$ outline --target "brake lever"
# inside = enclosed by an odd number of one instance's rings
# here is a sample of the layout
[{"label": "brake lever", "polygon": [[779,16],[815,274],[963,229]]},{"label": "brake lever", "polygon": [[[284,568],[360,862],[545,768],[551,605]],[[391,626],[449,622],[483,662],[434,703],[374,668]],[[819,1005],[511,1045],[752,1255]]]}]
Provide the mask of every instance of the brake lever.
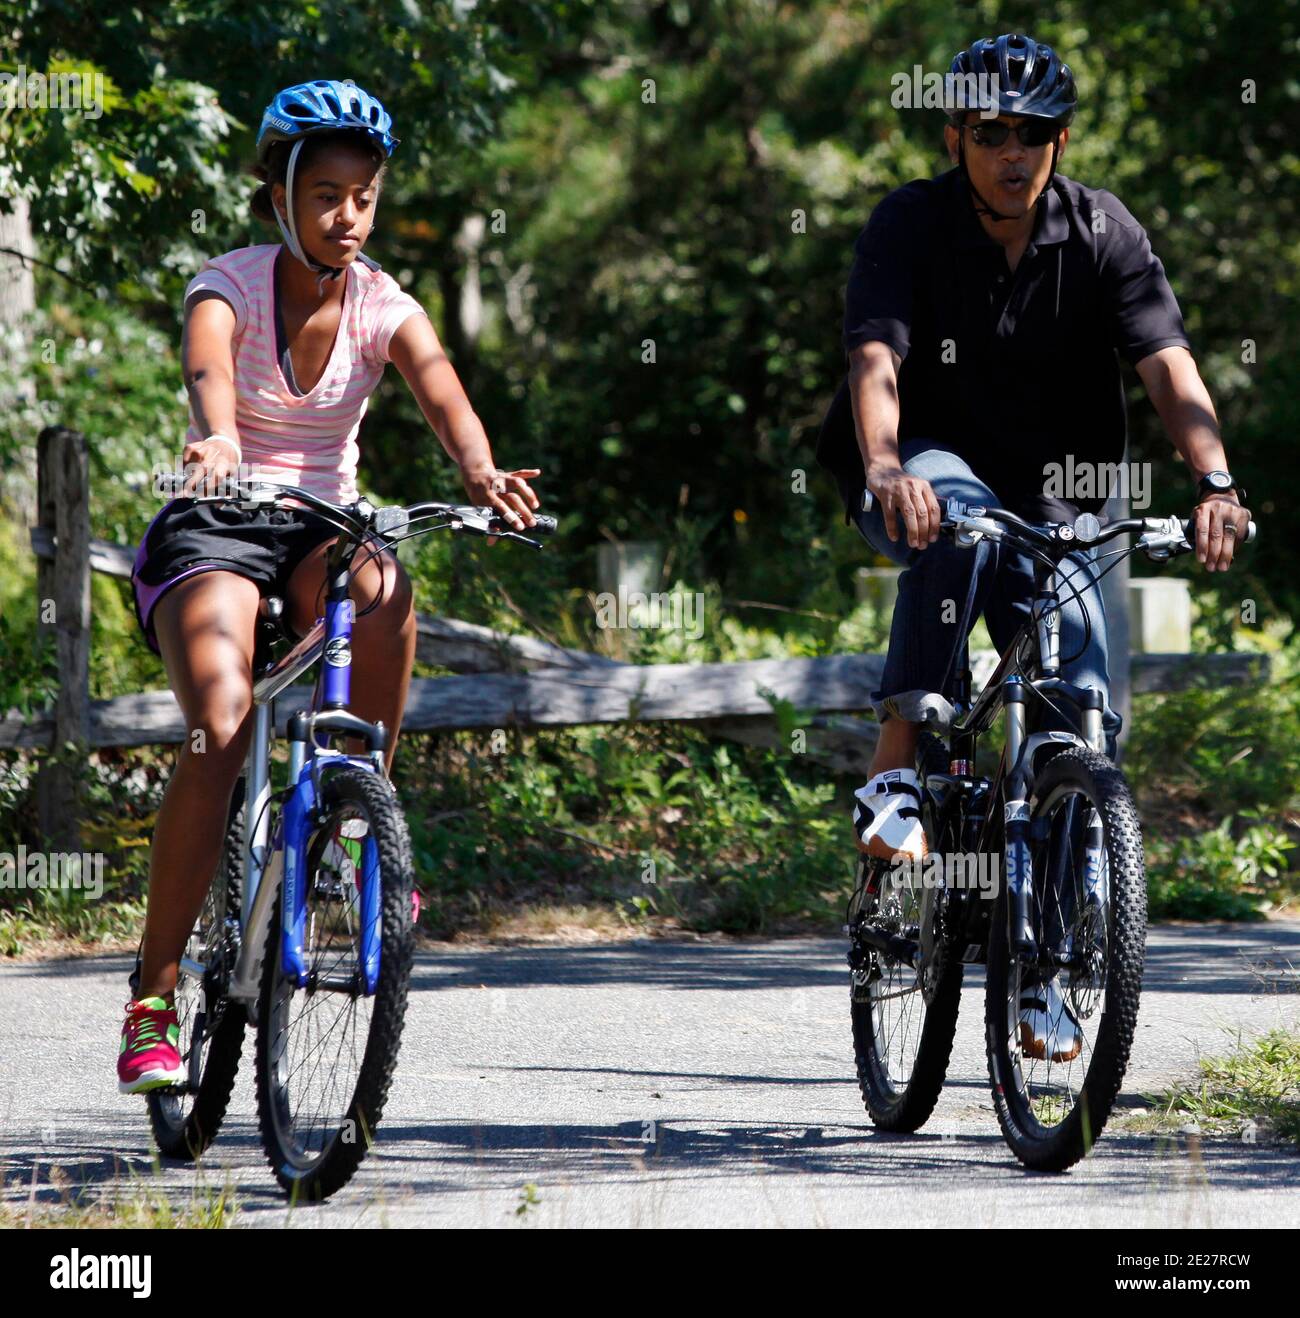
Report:
[{"label": "brake lever", "polygon": [[532,547],[538,550],[544,549],[543,543],[516,532],[508,531],[506,532],[489,532],[488,534],[504,539],[516,541]]},{"label": "brake lever", "polygon": [[492,524],[496,517],[495,509],[490,517],[481,515],[471,516],[458,515],[452,518],[450,525],[453,531],[463,531],[486,538],[502,539],[517,541],[539,550],[544,547],[541,543],[517,532],[494,528]]}]

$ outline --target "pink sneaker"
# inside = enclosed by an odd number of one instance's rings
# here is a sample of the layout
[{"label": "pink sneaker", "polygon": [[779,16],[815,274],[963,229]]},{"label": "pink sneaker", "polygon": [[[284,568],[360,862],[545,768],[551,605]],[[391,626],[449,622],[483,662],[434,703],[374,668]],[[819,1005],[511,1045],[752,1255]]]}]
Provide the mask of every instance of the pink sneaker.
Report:
[{"label": "pink sneaker", "polygon": [[119,1093],[140,1094],[150,1090],[185,1083],[187,1072],[178,1051],[179,1029],[175,1010],[159,997],[128,1002],[117,1064]]}]

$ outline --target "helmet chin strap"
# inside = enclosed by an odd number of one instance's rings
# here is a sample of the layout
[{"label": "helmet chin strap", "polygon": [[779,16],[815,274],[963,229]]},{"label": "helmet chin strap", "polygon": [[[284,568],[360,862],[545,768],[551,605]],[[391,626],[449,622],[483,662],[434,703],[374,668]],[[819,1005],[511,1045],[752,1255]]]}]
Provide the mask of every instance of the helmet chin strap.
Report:
[{"label": "helmet chin strap", "polygon": [[[1012,220],[1018,217],[1001,214],[988,204],[975,187],[969,173],[964,150],[964,136],[959,130],[959,165],[973,199],[973,205],[976,212],[990,217],[995,223]],[[1044,185],[1025,212],[1029,213],[1047,191],[1053,181],[1059,155],[1060,134],[1059,129],[1053,140],[1053,150],[1051,167]]]},{"label": "helmet chin strap", "polygon": [[318,294],[323,294],[325,282],[338,278],[344,271],[344,267],[329,267],[307,256],[298,237],[294,215],[294,180],[297,160],[305,138],[299,138],[293,145],[289,157],[286,174],[286,207],[288,218],[288,228],[279,212],[275,209],[275,218],[285,243],[292,255],[311,270],[320,274],[317,283]]}]

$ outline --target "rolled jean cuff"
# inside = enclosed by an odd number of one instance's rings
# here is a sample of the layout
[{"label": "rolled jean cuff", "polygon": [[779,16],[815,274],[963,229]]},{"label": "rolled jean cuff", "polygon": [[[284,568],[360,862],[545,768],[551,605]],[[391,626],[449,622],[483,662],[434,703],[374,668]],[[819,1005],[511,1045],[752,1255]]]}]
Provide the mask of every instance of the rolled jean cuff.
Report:
[{"label": "rolled jean cuff", "polygon": [[941,695],[923,690],[916,689],[881,698],[878,692],[872,694],[871,703],[877,718],[882,723],[890,717],[927,726],[939,732],[947,731],[956,717],[956,711],[952,704]]}]

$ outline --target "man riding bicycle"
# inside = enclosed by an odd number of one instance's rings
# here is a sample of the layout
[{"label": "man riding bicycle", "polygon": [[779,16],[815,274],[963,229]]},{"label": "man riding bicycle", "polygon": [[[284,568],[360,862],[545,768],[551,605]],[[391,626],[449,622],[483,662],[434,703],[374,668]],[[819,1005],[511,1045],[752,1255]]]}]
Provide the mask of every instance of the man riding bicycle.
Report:
[{"label": "man riding bicycle", "polygon": [[[1115,471],[1124,456],[1127,420],[1117,352],[1135,367],[1172,443],[1189,468],[1201,496],[1193,514],[1198,558],[1210,571],[1226,570],[1250,520],[1228,467],[1214,409],[1192,356],[1178,305],[1142,227],[1113,195],[1058,175],[1077,102],[1074,76],[1051,48],[1017,33],[977,41],[952,61],[950,90],[991,89],[978,107],[960,94],[949,98],[945,143],[953,168],[933,180],[916,180],[884,197],[859,237],[846,293],[844,340],[849,370],[822,426],[817,459],[835,475],[848,514],[871,547],[903,567],[882,683],[871,699],[882,728],[867,784],[857,792],[853,823],[860,851],[884,859],[926,855],[915,754],[920,726],[946,727],[954,712],[947,698],[966,631],[982,611],[995,646],[1004,649],[1028,614],[1034,585],[1028,557],[994,544],[982,558],[938,535],[944,501],[1004,507],[1033,522],[1072,521],[1081,512],[1100,512],[1107,494],[1093,479],[1086,490],[1061,489],[1053,473]],[[1081,552],[1067,561],[1068,584],[1060,591],[1062,672],[1074,683],[1107,689],[1106,629],[1093,553]],[[1043,1046],[1049,1020],[1062,1021],[1050,986],[1023,1006],[1024,1031]],[[1112,756],[1121,719],[1107,706],[1102,721]],[[1063,727],[1052,712],[1036,711],[1040,728]],[[1069,1052],[1070,1040],[1054,1040],[1052,1050]]]}]

